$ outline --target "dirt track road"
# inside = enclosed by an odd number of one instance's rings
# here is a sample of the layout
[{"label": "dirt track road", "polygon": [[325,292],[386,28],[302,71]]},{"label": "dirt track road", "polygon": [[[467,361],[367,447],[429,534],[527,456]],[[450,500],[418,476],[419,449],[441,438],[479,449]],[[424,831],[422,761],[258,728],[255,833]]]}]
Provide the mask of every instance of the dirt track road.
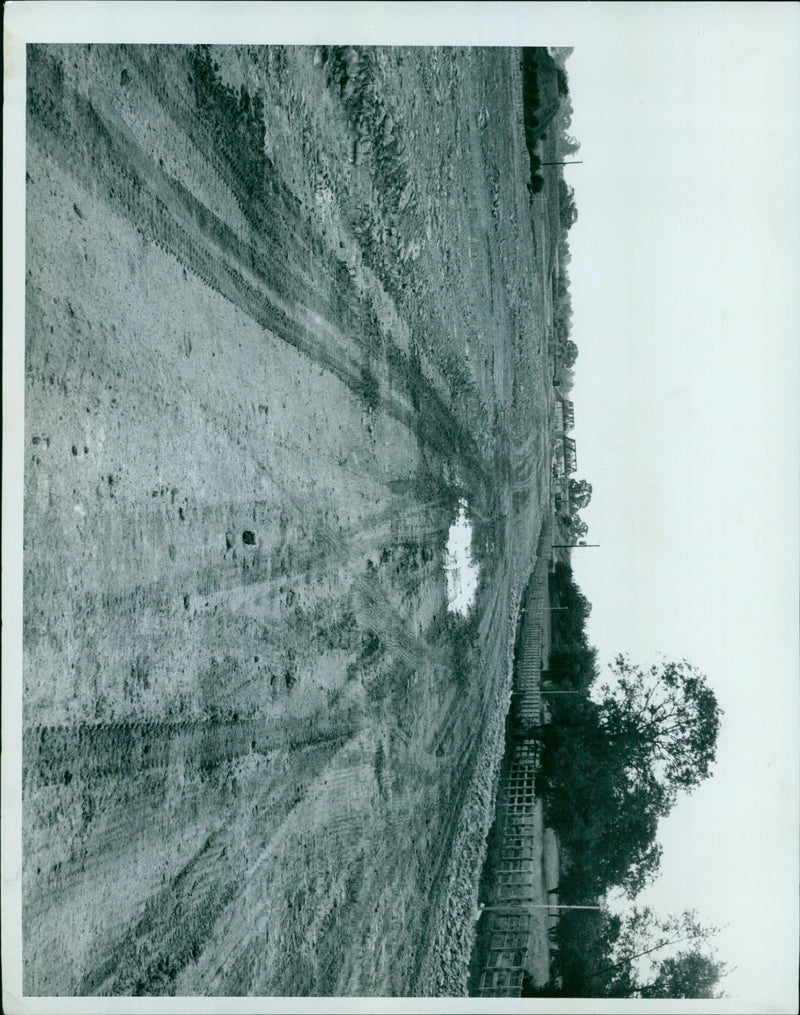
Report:
[{"label": "dirt track road", "polygon": [[[43,47],[29,51],[28,84],[24,621],[23,916],[25,991],[30,994],[405,995],[464,990],[477,876],[502,740],[517,599],[530,570],[547,496],[545,305],[528,201],[518,62],[516,51],[416,51],[212,50],[209,60],[183,48]],[[461,497],[467,501],[482,577],[472,622],[448,614],[443,549]]]}]

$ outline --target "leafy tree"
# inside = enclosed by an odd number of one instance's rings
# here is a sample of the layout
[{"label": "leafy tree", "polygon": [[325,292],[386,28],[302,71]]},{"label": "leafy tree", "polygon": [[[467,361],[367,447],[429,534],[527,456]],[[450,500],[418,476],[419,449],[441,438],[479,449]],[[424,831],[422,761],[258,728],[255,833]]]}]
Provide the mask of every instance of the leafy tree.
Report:
[{"label": "leafy tree", "polygon": [[577,359],[579,350],[575,342],[568,340],[564,343],[561,357],[564,365],[568,368],[572,367],[575,363]]},{"label": "leafy tree", "polygon": [[[656,840],[659,819],[670,811],[680,789],[690,790],[708,775],[715,752],[720,713],[715,697],[702,676],[686,663],[667,663],[644,672],[621,656],[616,662],[617,685],[601,687],[598,702],[578,695],[554,696],[550,704],[551,722],[538,729],[545,748],[539,787],[547,798],[548,818],[560,833],[574,864],[566,880],[572,893],[601,893],[615,884],[634,897],[659,869],[660,849]],[[587,690],[592,677],[579,671],[565,674],[579,690]]]},{"label": "leafy tree", "polygon": [[659,964],[658,973],[653,981],[640,989],[639,996],[643,998],[714,998],[722,996],[715,991],[719,981],[725,974],[725,966],[714,957],[704,954],[698,949],[693,949],[665,959]]},{"label": "leafy tree", "polygon": [[663,809],[663,789],[657,782],[631,778],[624,757],[619,754],[599,723],[597,704],[587,697],[566,695],[551,699],[552,722],[537,728],[545,749],[537,787],[546,797],[547,819],[559,834],[568,861],[564,866],[561,885],[564,898],[575,902],[595,897],[613,886],[621,886],[633,896],[657,873],[661,852],[656,840],[658,821]]},{"label": "leafy tree", "polygon": [[584,642],[583,626],[591,613],[591,604],[574,580],[571,566],[563,561],[557,561],[549,579],[549,591],[552,605],[567,608],[562,615],[553,618],[555,630],[562,632],[562,620],[569,619],[573,635],[563,640]]},{"label": "leafy tree", "polygon": [[574,644],[559,648],[555,648],[551,651],[545,678],[560,685],[565,689],[578,690],[586,690],[593,683],[597,673],[597,653],[594,648],[578,644]]},{"label": "leafy tree", "polygon": [[576,540],[582,539],[588,534],[588,525],[576,514],[574,514],[568,518],[569,535]]},{"label": "leafy tree", "polygon": [[574,51],[574,47],[550,47],[550,53],[554,61],[558,67],[563,69],[568,58]]},{"label": "leafy tree", "polygon": [[571,252],[569,246],[568,239],[565,234],[561,234],[558,243],[558,259],[561,272],[565,272],[565,270],[571,263]]},{"label": "leafy tree", "polygon": [[574,688],[588,688],[597,675],[596,650],[589,646],[585,628],[586,622],[591,612],[591,605],[573,579],[571,567],[562,561],[557,561],[549,580],[549,593],[551,605],[555,608],[551,614],[551,649],[548,667],[550,680],[566,683]]},{"label": "leafy tree", "polygon": [[560,144],[569,137],[568,132],[571,125],[573,111],[573,107],[571,99],[568,93],[560,96],[560,100],[558,110],[556,114],[554,127],[556,140]]},{"label": "leafy tree", "polygon": [[592,484],[585,480],[579,480],[569,479],[569,494],[570,506],[572,510],[577,511],[583,510],[589,503],[591,499],[593,490]]},{"label": "leafy tree", "polygon": [[602,686],[599,718],[604,731],[617,750],[626,757],[628,770],[644,782],[654,778],[665,787],[665,814],[670,809],[679,789],[690,791],[708,777],[715,758],[721,712],[715,695],[703,675],[685,661],[669,662],[644,670],[630,662],[626,655],[619,655],[612,667],[617,683]]},{"label": "leafy tree", "polygon": [[564,369],[560,369],[557,374],[554,382],[564,393],[568,393],[574,385],[574,371],[571,367]]},{"label": "leafy tree", "polygon": [[685,661],[653,665],[646,671],[631,663],[625,655],[618,655],[611,669],[617,679],[615,685],[602,685],[596,715],[582,714],[579,722],[596,721],[601,729],[609,759],[613,756],[624,762],[627,777],[646,787],[658,784],[664,788],[663,813],[669,813],[679,789],[691,791],[711,774],[722,711],[705,677]]},{"label": "leafy tree", "polygon": [[564,981],[564,992],[570,996],[649,998],[702,998],[719,996],[715,991],[726,967],[718,960],[710,942],[718,928],[702,925],[693,909],[659,920],[648,907],[635,907],[624,917],[610,912],[604,901],[599,910],[590,912],[569,912],[561,918],[559,930],[560,949],[556,963]]},{"label": "leafy tree", "polygon": [[610,912],[604,900],[598,900],[600,906],[597,910],[565,911],[560,918],[557,931],[559,948],[554,956],[551,968],[551,978],[561,980],[561,989],[552,989],[551,993],[570,997],[609,996],[596,970],[610,961],[611,952],[620,932],[622,921],[621,917]]},{"label": "leafy tree", "polygon": [[594,969],[593,975],[613,991],[623,988],[628,996],[647,998],[687,998],[712,997],[719,980],[725,973],[725,965],[718,960],[710,942],[719,930],[712,925],[703,925],[693,909],[659,920],[649,907],[635,907],[621,923],[610,952],[610,960]]},{"label": "leafy tree", "polygon": [[561,225],[564,231],[568,231],[577,220],[578,214],[574,199],[574,188],[566,184],[563,178],[559,178],[558,186],[559,200],[559,213]]}]

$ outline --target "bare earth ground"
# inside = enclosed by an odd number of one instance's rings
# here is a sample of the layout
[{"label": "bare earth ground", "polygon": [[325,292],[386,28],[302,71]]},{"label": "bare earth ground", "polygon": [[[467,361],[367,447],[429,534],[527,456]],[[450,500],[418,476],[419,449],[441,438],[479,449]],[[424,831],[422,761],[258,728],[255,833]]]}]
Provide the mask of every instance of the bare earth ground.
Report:
[{"label": "bare earth ground", "polygon": [[[502,742],[516,611],[548,500],[546,313],[542,285],[549,249],[540,195],[530,203],[516,50],[400,50],[327,54],[308,49],[212,49],[216,84],[262,96],[266,160],[239,121],[198,98],[197,63],[184,48],[44,47],[28,52],[23,875],[24,990],[27,994],[419,995],[464,993],[479,869]],[[473,623],[447,615],[443,548],[461,496],[467,500],[482,572]]]}]

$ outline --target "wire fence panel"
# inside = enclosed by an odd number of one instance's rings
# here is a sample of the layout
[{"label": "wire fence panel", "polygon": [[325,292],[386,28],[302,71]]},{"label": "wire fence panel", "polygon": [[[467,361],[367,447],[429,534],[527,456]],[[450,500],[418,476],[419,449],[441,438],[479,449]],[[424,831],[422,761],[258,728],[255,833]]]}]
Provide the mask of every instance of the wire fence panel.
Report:
[{"label": "wire fence panel", "polygon": [[532,730],[543,721],[541,678],[543,640],[542,627],[546,608],[549,604],[548,579],[552,535],[549,524],[543,532],[522,618],[521,642],[514,679],[512,717],[520,733],[512,751],[510,764],[501,778],[497,798],[497,820],[502,822],[501,840],[490,901],[482,918],[486,923],[480,930],[486,943],[475,993],[480,997],[520,997],[528,952],[534,927],[534,904],[540,903],[541,847],[537,843],[535,780],[540,758],[540,745]]}]

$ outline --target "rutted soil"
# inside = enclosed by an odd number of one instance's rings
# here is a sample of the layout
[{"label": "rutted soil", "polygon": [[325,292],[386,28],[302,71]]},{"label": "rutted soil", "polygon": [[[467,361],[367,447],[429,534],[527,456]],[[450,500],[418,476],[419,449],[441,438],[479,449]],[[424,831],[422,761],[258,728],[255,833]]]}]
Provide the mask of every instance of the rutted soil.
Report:
[{"label": "rutted soil", "polygon": [[[30,994],[398,995],[464,993],[478,872],[502,747],[516,614],[548,500],[544,200],[528,195],[518,50],[351,50],[68,46],[28,48],[23,821],[24,990]],[[461,498],[467,502],[481,578],[472,616],[448,615],[444,550]]]}]

